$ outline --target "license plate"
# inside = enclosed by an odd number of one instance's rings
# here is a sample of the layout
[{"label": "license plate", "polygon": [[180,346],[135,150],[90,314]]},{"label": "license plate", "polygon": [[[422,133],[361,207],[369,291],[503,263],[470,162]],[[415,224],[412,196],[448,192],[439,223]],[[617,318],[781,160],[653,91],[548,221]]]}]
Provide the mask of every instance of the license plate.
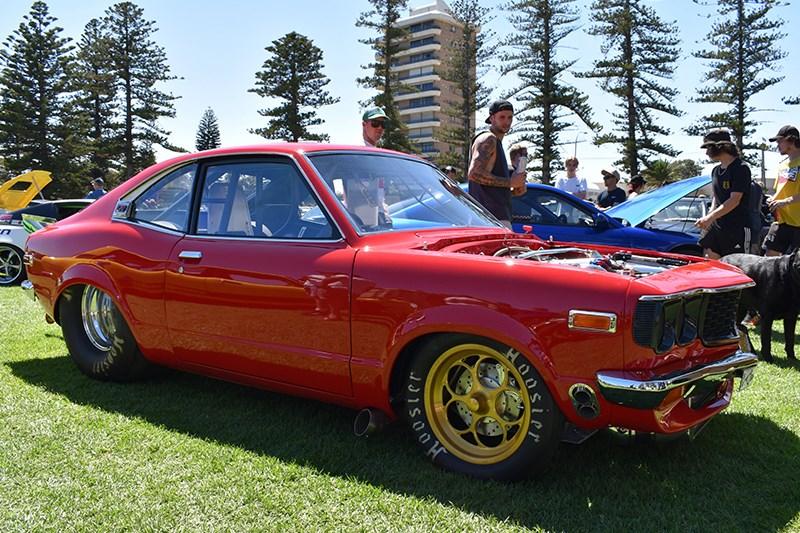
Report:
[{"label": "license plate", "polygon": [[744,369],[742,373],[738,390],[740,391],[744,390],[749,387],[753,379],[755,372],[755,367],[749,367],[751,368]]}]

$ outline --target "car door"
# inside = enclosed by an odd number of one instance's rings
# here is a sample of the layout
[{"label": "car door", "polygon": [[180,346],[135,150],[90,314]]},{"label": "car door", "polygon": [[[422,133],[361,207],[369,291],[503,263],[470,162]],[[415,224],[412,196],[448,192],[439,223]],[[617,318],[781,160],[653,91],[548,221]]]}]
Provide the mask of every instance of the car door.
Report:
[{"label": "car door", "polygon": [[349,374],[350,344],[350,288],[354,254],[342,239],[301,173],[289,158],[268,158],[221,160],[201,166],[200,205],[195,207],[194,230],[175,247],[168,264],[166,313],[170,335],[176,355],[184,362],[346,396],[351,393]]},{"label": "car door", "polygon": [[630,241],[623,228],[619,227],[598,210],[566,193],[550,188],[529,187],[525,194],[512,199],[514,230],[522,232],[524,224],[532,227],[532,232],[541,238],[567,242],[578,242],[619,246],[630,246]]}]

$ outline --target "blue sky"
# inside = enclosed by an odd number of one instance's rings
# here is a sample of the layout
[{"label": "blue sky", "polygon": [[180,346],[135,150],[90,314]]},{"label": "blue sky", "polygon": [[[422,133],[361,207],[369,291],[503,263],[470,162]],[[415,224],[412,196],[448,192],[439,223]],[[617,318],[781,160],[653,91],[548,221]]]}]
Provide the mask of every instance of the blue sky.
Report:
[{"label": "blue sky", "polygon": [[[340,0],[336,3],[319,0],[294,0],[290,2],[241,0],[214,1],[202,0],[136,0],[146,19],[155,21],[155,41],[164,48],[172,74],[184,78],[161,85],[161,89],[181,97],[176,103],[177,118],[162,121],[173,144],[192,150],[199,121],[206,108],[211,107],[218,118],[223,145],[262,143],[264,139],[246,130],[266,125],[257,110],[272,106],[271,102],[247,91],[255,85],[255,75],[267,58],[265,47],[292,30],[309,37],[324,53],[324,72],[331,80],[327,90],[341,102],[321,109],[319,115],[326,122],[318,130],[330,134],[332,142],[359,144],[361,102],[374,95],[354,82],[372,58],[372,51],[357,40],[369,36],[365,29],[354,27],[359,14],[370,7],[366,0]],[[687,112],[683,118],[663,117],[663,122],[674,134],[665,141],[682,152],[680,158],[704,159],[700,139],[684,136],[680,129],[708,110],[687,100],[699,84],[704,65],[689,53],[701,47],[710,27],[711,8],[700,7],[691,0],[653,0],[649,3],[664,21],[678,21],[683,50],[674,83],[682,93],[675,104]],[[798,50],[785,37],[778,45],[791,55],[782,62],[783,82],[761,93],[754,102],[755,108],[768,110],[754,116],[764,122],[755,135],[757,139],[773,136],[783,124],[800,124],[800,106],[787,107],[780,103],[781,96],[799,93],[800,69],[790,67],[790,61],[797,63]],[[610,166],[618,157],[615,146],[592,147],[588,130],[577,124],[575,130],[562,138],[566,156],[576,151],[581,163],[580,174],[597,184],[601,169]],[[101,17],[114,0],[48,0],[50,13],[64,30],[63,35],[77,40],[89,19]],[[580,58],[575,68],[586,71],[600,54],[598,41],[578,28],[563,44],[561,58]],[[33,0],[3,0],[0,6],[0,37],[4,42],[29,13]],[[589,95],[596,121],[609,126],[614,102],[600,91],[593,80],[577,80],[578,88]],[[786,21],[784,29],[800,27],[800,8],[787,6],[771,12]],[[489,27],[501,38],[510,28],[504,12],[498,8]],[[498,78],[496,96],[514,85],[514,80],[491,70],[485,79],[490,85]],[[771,180],[780,158],[775,151],[766,153],[766,177]],[[587,28],[589,0],[576,2],[583,10],[582,28]],[[410,8],[428,4],[432,0],[409,0]],[[483,6],[498,7],[503,1],[485,0]],[[753,168],[753,175],[760,175],[761,168]],[[505,144],[510,145],[514,138],[511,134]]]}]

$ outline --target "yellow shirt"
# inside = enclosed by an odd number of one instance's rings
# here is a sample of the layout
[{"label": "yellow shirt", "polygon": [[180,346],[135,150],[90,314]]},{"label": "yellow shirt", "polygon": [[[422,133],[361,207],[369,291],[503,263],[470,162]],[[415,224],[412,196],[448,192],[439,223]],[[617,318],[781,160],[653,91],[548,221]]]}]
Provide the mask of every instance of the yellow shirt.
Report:
[{"label": "yellow shirt", "polygon": [[[773,199],[778,200],[791,197],[800,194],[800,180],[798,180],[800,169],[800,157],[792,161],[782,163],[779,169],[779,173],[776,185],[776,193]],[[777,210],[777,218],[779,222],[791,225],[791,226],[800,227],[800,202],[794,202]]]}]

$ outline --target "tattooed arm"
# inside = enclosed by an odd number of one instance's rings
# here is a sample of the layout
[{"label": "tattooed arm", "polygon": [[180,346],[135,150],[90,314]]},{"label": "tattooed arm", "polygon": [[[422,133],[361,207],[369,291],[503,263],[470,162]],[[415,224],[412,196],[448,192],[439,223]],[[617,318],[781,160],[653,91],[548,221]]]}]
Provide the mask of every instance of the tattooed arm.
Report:
[{"label": "tattooed arm", "polygon": [[496,138],[488,132],[478,138],[474,143],[472,149],[472,156],[468,173],[468,179],[476,182],[482,185],[496,187],[509,187],[510,183],[509,179],[496,176],[490,172],[494,164],[497,156],[496,151]]}]

